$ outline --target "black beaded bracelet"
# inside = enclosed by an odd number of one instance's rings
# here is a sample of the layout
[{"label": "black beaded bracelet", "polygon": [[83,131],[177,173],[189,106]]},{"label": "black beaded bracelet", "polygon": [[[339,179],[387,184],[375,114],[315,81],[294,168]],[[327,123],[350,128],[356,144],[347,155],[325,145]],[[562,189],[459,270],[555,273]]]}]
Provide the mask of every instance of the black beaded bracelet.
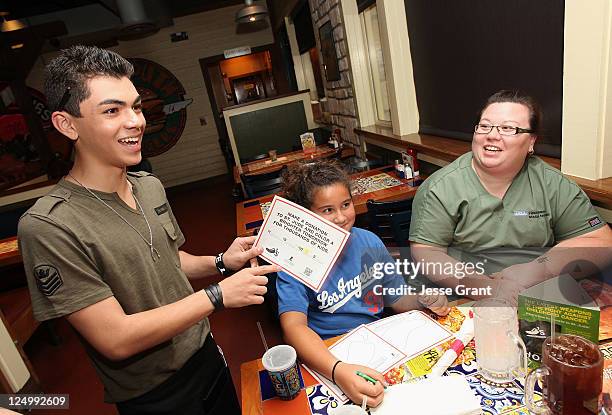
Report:
[{"label": "black beaded bracelet", "polygon": [[336,384],[335,379],[335,371],[338,364],[342,362],[341,360],[337,360],[333,366],[331,374],[331,379],[334,384]]},{"label": "black beaded bracelet", "polygon": [[223,297],[221,289],[219,284],[213,284],[203,289],[207,295],[216,310],[224,309]]},{"label": "black beaded bracelet", "polygon": [[228,276],[230,272],[229,271],[225,265],[223,261],[223,257],[224,253],[222,252],[215,257],[215,265],[217,269],[222,276]]}]

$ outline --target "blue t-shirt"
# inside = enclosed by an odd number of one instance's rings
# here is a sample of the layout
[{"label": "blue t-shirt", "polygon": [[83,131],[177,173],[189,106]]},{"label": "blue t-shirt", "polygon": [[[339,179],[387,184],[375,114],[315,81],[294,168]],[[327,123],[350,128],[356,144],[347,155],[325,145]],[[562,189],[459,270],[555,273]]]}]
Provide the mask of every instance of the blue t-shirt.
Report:
[{"label": "blue t-shirt", "polygon": [[394,262],[380,238],[369,231],[354,227],[346,245],[319,292],[314,291],[286,273],[279,271],[277,281],[278,303],[279,315],[286,312],[295,311],[306,314],[309,327],[324,339],[343,334],[362,324],[367,324],[379,319],[384,307],[394,304],[402,295],[382,295],[381,285],[386,288],[398,288],[405,284],[401,274],[384,274],[382,277],[375,272],[374,263]]}]

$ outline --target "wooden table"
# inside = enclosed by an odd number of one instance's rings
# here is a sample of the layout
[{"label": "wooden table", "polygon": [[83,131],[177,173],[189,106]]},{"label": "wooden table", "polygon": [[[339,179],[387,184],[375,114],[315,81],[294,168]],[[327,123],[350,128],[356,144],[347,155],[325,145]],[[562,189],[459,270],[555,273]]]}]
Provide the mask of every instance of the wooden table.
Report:
[{"label": "wooden table", "polygon": [[[261,391],[259,378],[260,374],[264,369],[260,358],[241,364],[240,370],[242,397],[242,415],[311,415],[306,388],[319,384],[305,369],[301,370],[304,381],[304,387],[293,401],[282,401],[278,399],[267,399],[264,404],[261,399]],[[523,403],[510,402],[517,399],[523,392],[517,380],[505,384],[501,385],[496,389],[500,396],[494,397],[498,404],[503,401],[502,408],[495,407],[498,414],[507,409],[509,405],[518,411],[508,413],[527,413]],[[470,362],[471,368],[471,373],[461,373],[465,376],[473,378],[476,374],[476,362],[473,358]],[[472,300],[461,299],[450,303],[449,305],[459,305],[468,303]],[[339,337],[324,341],[328,347],[337,341]],[[474,352],[473,344],[465,348],[470,350],[467,355],[473,356]],[[481,398],[488,397],[489,391],[484,394],[480,393]],[[460,365],[453,368],[456,374]],[[440,391],[441,397],[444,391]]]},{"label": "wooden table", "polygon": [[21,263],[22,262],[22,258],[18,248],[17,238],[18,237],[14,236],[0,240],[0,267]]},{"label": "wooden table", "polygon": [[[264,369],[260,358],[241,364],[241,396],[242,415],[264,415],[263,403],[261,400],[259,373]],[[296,399],[289,401],[282,401],[278,399],[268,399],[266,402],[266,413],[273,415],[278,414],[305,415],[311,415],[305,389],[309,386],[315,385],[319,383],[305,369],[301,368],[301,371],[305,386]],[[465,299],[460,299],[448,303],[452,306],[458,306],[464,304],[469,304],[473,300]],[[332,345],[343,336],[339,336],[323,341],[328,347]]]},{"label": "wooden table", "polygon": [[[392,166],[384,167],[354,174],[350,176],[351,180],[355,180],[359,178],[371,176],[382,173],[387,173],[393,177],[402,181],[402,185],[392,187],[354,196],[353,201],[355,208],[356,214],[361,214],[367,211],[366,201],[370,199],[378,201],[386,201],[413,198],[418,188],[408,185],[409,180],[398,178]],[[273,200],[274,194],[262,197],[243,201],[236,204],[236,232],[237,236],[246,236],[253,235],[254,231],[260,227],[263,222],[263,218],[260,205]]]},{"label": "wooden table", "polygon": [[[337,151],[327,145],[318,145],[314,153],[306,154],[301,150],[281,154],[277,155],[277,160],[273,162],[268,158],[263,159],[241,164],[242,172],[247,175],[252,174],[259,174],[271,172],[277,170],[285,165],[304,160],[314,160],[327,157],[332,155]],[[346,158],[356,155],[353,147],[345,146],[342,150],[341,158]],[[240,173],[238,167],[234,165],[233,172],[234,180],[236,184],[240,184]]]},{"label": "wooden table", "polygon": [[[260,389],[259,372],[264,370],[261,359],[257,359],[241,364],[241,396],[242,415],[263,415],[263,411],[262,402],[260,398]],[[304,387],[300,392],[298,397],[290,401],[281,401],[277,399],[269,400],[267,402],[268,409],[272,412],[294,415],[310,415],[309,407]],[[305,387],[311,386],[319,383],[302,367],[301,371]],[[324,341],[328,347],[334,344],[341,337],[336,337]]]}]

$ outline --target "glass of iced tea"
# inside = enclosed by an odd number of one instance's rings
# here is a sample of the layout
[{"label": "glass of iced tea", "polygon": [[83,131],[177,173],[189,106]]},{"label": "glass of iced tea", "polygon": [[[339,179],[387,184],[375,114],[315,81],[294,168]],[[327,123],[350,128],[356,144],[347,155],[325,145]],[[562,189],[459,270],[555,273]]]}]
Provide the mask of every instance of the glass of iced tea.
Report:
[{"label": "glass of iced tea", "polygon": [[[544,340],[542,354],[542,366],[528,374],[525,385],[525,397],[526,405],[532,413],[539,414],[570,415],[591,415],[599,413],[599,397],[602,391],[603,379],[603,355],[596,344],[579,336],[563,334]],[[535,403],[534,394],[535,383],[540,379],[543,386],[543,396],[541,401]]]}]

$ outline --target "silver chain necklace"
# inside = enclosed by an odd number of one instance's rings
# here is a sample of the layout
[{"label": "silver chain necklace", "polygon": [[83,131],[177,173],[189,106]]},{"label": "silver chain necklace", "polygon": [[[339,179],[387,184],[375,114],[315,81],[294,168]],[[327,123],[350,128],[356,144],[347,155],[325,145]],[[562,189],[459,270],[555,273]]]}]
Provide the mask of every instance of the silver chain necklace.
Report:
[{"label": "silver chain necklace", "polygon": [[151,254],[153,261],[155,261],[161,257],[158,251],[153,244],[153,239],[152,230],[148,220],[141,205],[138,200],[135,196],[130,185],[130,191],[140,211],[144,218],[148,228],[149,234],[149,240],[146,239],[133,225],[111,206],[103,200],[98,196],[91,190],[78,181],[75,177],[68,173],[68,176],[85,189],[93,196],[112,211],[139,235],[143,240],[150,248]]}]

